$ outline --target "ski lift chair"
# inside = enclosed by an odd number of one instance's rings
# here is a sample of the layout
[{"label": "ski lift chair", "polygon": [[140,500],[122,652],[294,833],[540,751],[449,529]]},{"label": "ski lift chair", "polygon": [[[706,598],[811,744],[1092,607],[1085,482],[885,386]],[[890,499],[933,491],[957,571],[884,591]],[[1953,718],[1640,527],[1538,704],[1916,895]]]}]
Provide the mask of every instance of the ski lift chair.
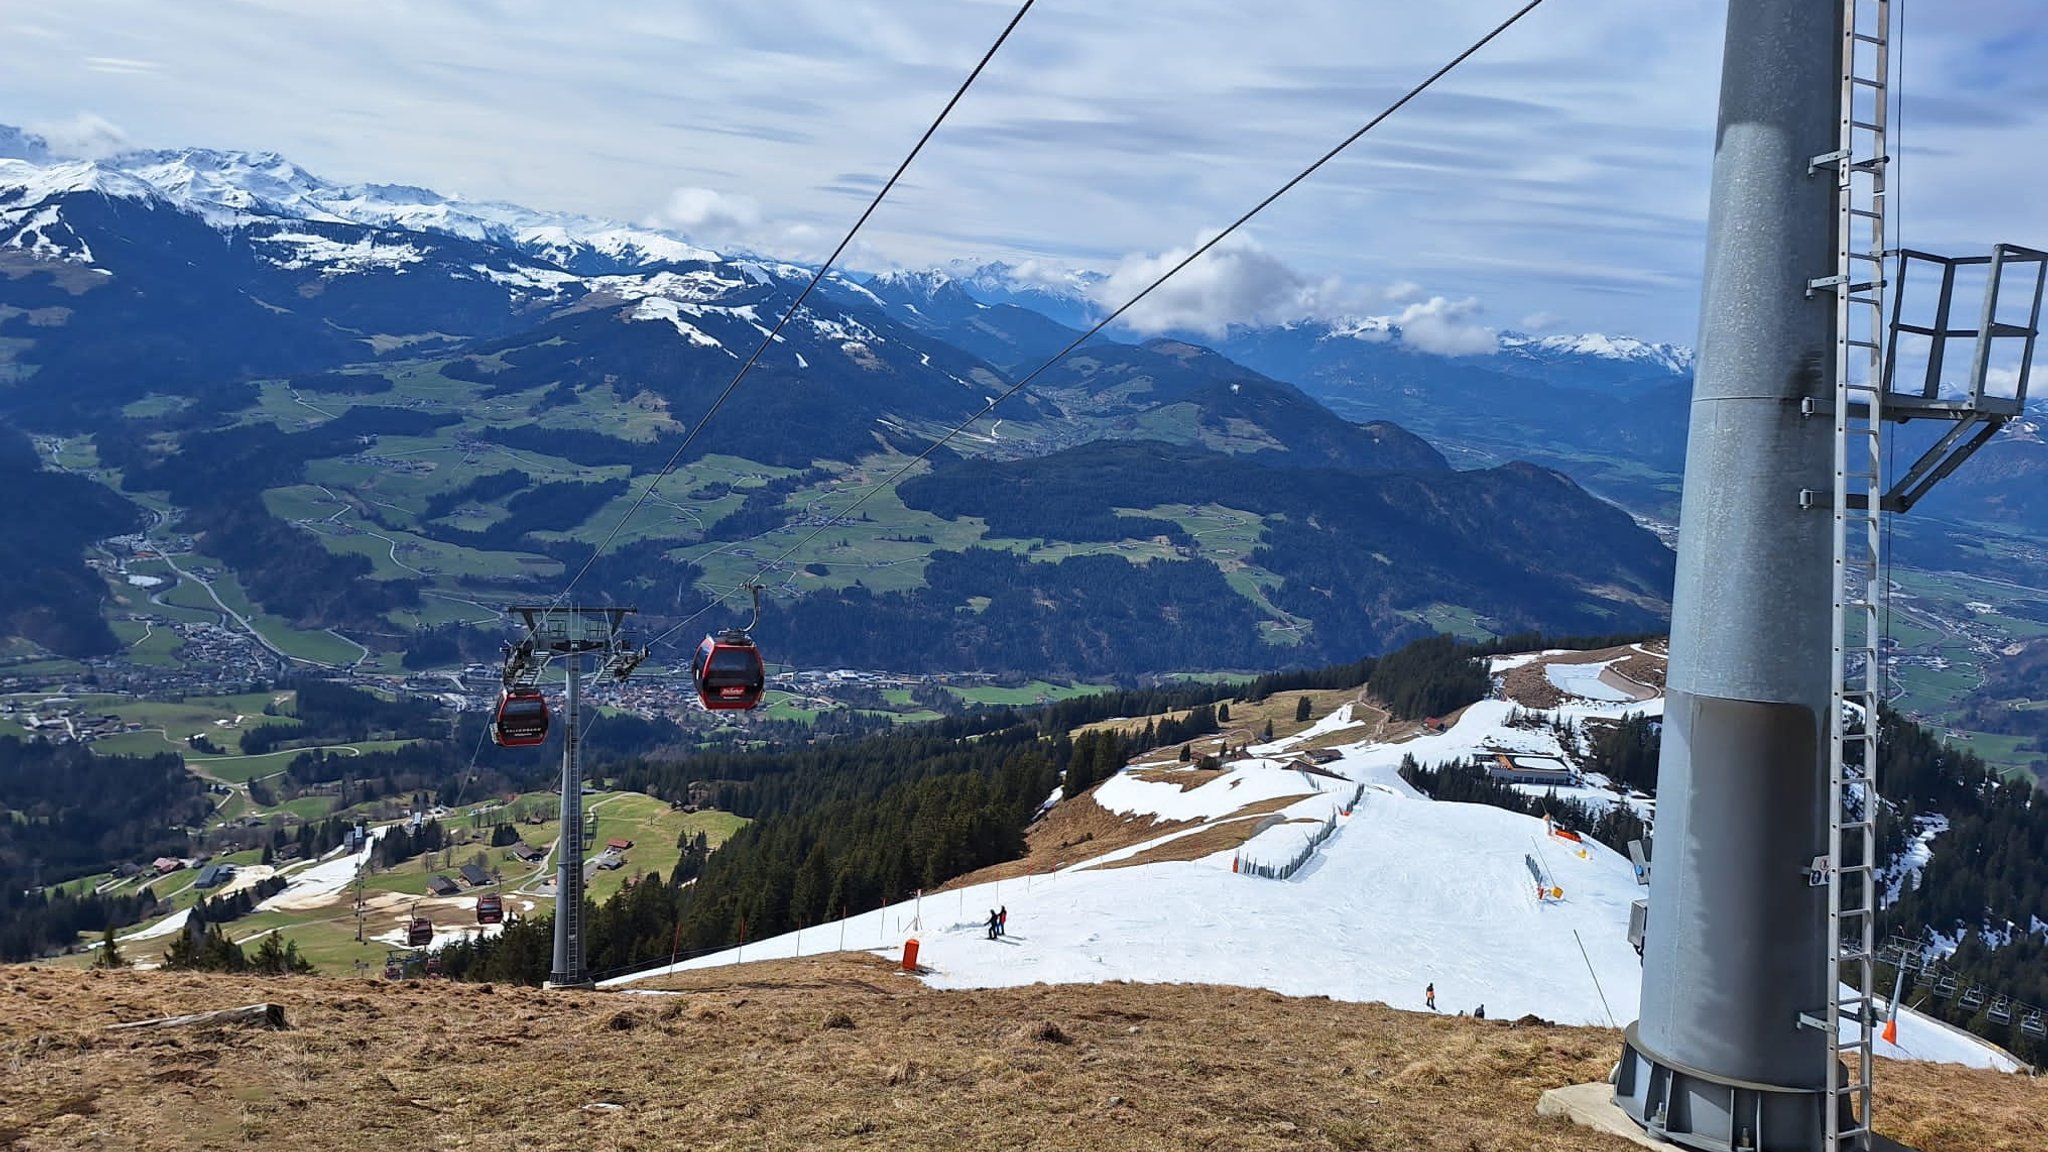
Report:
[{"label": "ski lift chair", "polygon": [[1986,998],[1986,994],[1981,986],[1974,986],[1964,992],[1961,998],[1961,1003],[1964,1008],[1973,1012],[1984,1005]]},{"label": "ski lift chair", "polygon": [[1917,988],[1928,988],[1933,986],[1936,980],[1936,975],[1932,969],[1923,967],[1916,972],[1914,978],[1914,983]]},{"label": "ski lift chair", "polygon": [[2048,1037],[2048,1024],[2044,1024],[2041,1013],[2034,1010],[2021,1019],[2020,1030],[2027,1037],[2038,1040]]},{"label": "ski lift chair", "polygon": [[1988,1011],[1988,1018],[1991,1023],[1997,1025],[2008,1025],[2012,1019],[2009,1004],[2009,998],[2002,995],[1993,1000]]},{"label": "ski lift chair", "polygon": [[1945,1000],[1954,996],[1958,987],[1958,982],[1956,976],[1944,974],[1938,978],[1934,987],[1934,993],[1937,998]]}]

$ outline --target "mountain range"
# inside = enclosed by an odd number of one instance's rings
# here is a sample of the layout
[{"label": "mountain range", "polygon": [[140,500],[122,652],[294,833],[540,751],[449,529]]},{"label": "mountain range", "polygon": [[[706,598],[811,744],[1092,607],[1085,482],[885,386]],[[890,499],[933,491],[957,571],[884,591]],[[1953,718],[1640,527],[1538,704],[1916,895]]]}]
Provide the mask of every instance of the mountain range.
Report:
[{"label": "mountain range", "polygon": [[[716,253],[658,229],[455,198],[408,186],[330,184],[276,155],[184,149],[65,161],[19,130],[0,129],[0,417],[31,434],[92,439],[91,479],[171,503],[202,557],[223,560],[266,610],[303,629],[336,628],[380,651],[457,617],[425,611],[418,592],[484,602],[543,591],[586,563],[641,489],[674,457],[681,470],[594,566],[591,590],[683,616],[770,560],[787,613],[766,628],[800,660],[1101,675],[1197,666],[1253,667],[1356,654],[1429,629],[1623,631],[1657,626],[1668,594],[1671,555],[1653,535],[1561,473],[1651,516],[1674,504],[1691,353],[1618,336],[1502,336],[1491,355],[1445,357],[1412,346],[1394,320],[1364,317],[1138,339],[1096,337],[948,443],[924,477],[871,500],[864,487],[968,418],[1079,335],[1100,313],[1101,278],[992,265],[828,278],[772,343],[724,409],[717,398],[814,271],[774,259]],[[1214,623],[1199,645],[1173,633],[1197,616]],[[477,497],[473,481],[515,473]]]}]

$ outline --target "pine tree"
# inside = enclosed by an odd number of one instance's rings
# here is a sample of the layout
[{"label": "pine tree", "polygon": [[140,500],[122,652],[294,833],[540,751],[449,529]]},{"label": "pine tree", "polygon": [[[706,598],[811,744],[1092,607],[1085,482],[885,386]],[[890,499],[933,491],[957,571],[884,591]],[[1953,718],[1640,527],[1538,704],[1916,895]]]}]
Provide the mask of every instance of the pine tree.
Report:
[{"label": "pine tree", "polygon": [[114,929],[111,925],[104,930],[100,949],[94,961],[93,967],[100,969],[117,969],[129,967],[130,961],[120,952]]},{"label": "pine tree", "polygon": [[1297,722],[1304,722],[1310,718],[1311,706],[1309,698],[1305,697],[1299,697],[1294,717]]}]

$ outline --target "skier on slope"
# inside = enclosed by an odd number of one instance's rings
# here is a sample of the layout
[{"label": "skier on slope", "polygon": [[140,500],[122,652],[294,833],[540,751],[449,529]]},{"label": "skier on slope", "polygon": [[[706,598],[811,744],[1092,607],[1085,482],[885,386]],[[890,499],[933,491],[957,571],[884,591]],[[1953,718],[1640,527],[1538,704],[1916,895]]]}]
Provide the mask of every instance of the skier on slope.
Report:
[{"label": "skier on slope", "polygon": [[1007,936],[1007,908],[1004,906],[998,910],[998,928],[997,932],[998,936]]},{"label": "skier on slope", "polygon": [[1000,919],[997,910],[991,910],[986,926],[989,940],[997,939],[1000,929]]},{"label": "skier on slope", "polygon": [[1433,1011],[1437,1010],[1435,991],[1433,981],[1426,986],[1425,993],[1425,1001],[1428,1008]]}]

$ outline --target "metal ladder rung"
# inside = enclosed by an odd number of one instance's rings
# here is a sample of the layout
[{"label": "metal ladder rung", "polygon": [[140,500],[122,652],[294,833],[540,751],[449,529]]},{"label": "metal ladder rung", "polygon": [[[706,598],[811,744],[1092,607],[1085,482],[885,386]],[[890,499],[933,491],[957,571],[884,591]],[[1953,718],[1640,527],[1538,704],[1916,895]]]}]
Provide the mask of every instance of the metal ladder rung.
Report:
[{"label": "metal ladder rung", "polygon": [[[1887,180],[1891,82],[1889,24],[1881,1],[1873,25],[1862,0],[1839,0],[1842,9],[1837,51],[1843,74],[1835,149],[1809,166],[1835,165],[1838,247],[1831,276],[1808,282],[1807,296],[1832,288],[1838,309],[1834,393],[1802,410],[1812,414],[1823,402],[1834,415],[1835,488],[1813,496],[1829,503],[1834,514],[1832,613],[1837,636],[1831,698],[1828,854],[1824,879],[1832,953],[1825,958],[1829,1020],[1858,1023],[1857,1036],[1802,1015],[1827,1033],[1826,1118],[1822,1124],[1826,1152],[1848,1152],[1868,1141],[1874,1100],[1869,1074],[1876,1054],[1875,935],[1878,912],[1874,717],[1882,694],[1873,686],[1883,659],[1874,642],[1879,595],[1879,541],[1884,485],[1880,463],[1886,351],[1890,327]],[[1852,732],[1846,712],[1853,703],[1872,721]],[[1846,1064],[1847,1083],[1836,1079]]]}]

